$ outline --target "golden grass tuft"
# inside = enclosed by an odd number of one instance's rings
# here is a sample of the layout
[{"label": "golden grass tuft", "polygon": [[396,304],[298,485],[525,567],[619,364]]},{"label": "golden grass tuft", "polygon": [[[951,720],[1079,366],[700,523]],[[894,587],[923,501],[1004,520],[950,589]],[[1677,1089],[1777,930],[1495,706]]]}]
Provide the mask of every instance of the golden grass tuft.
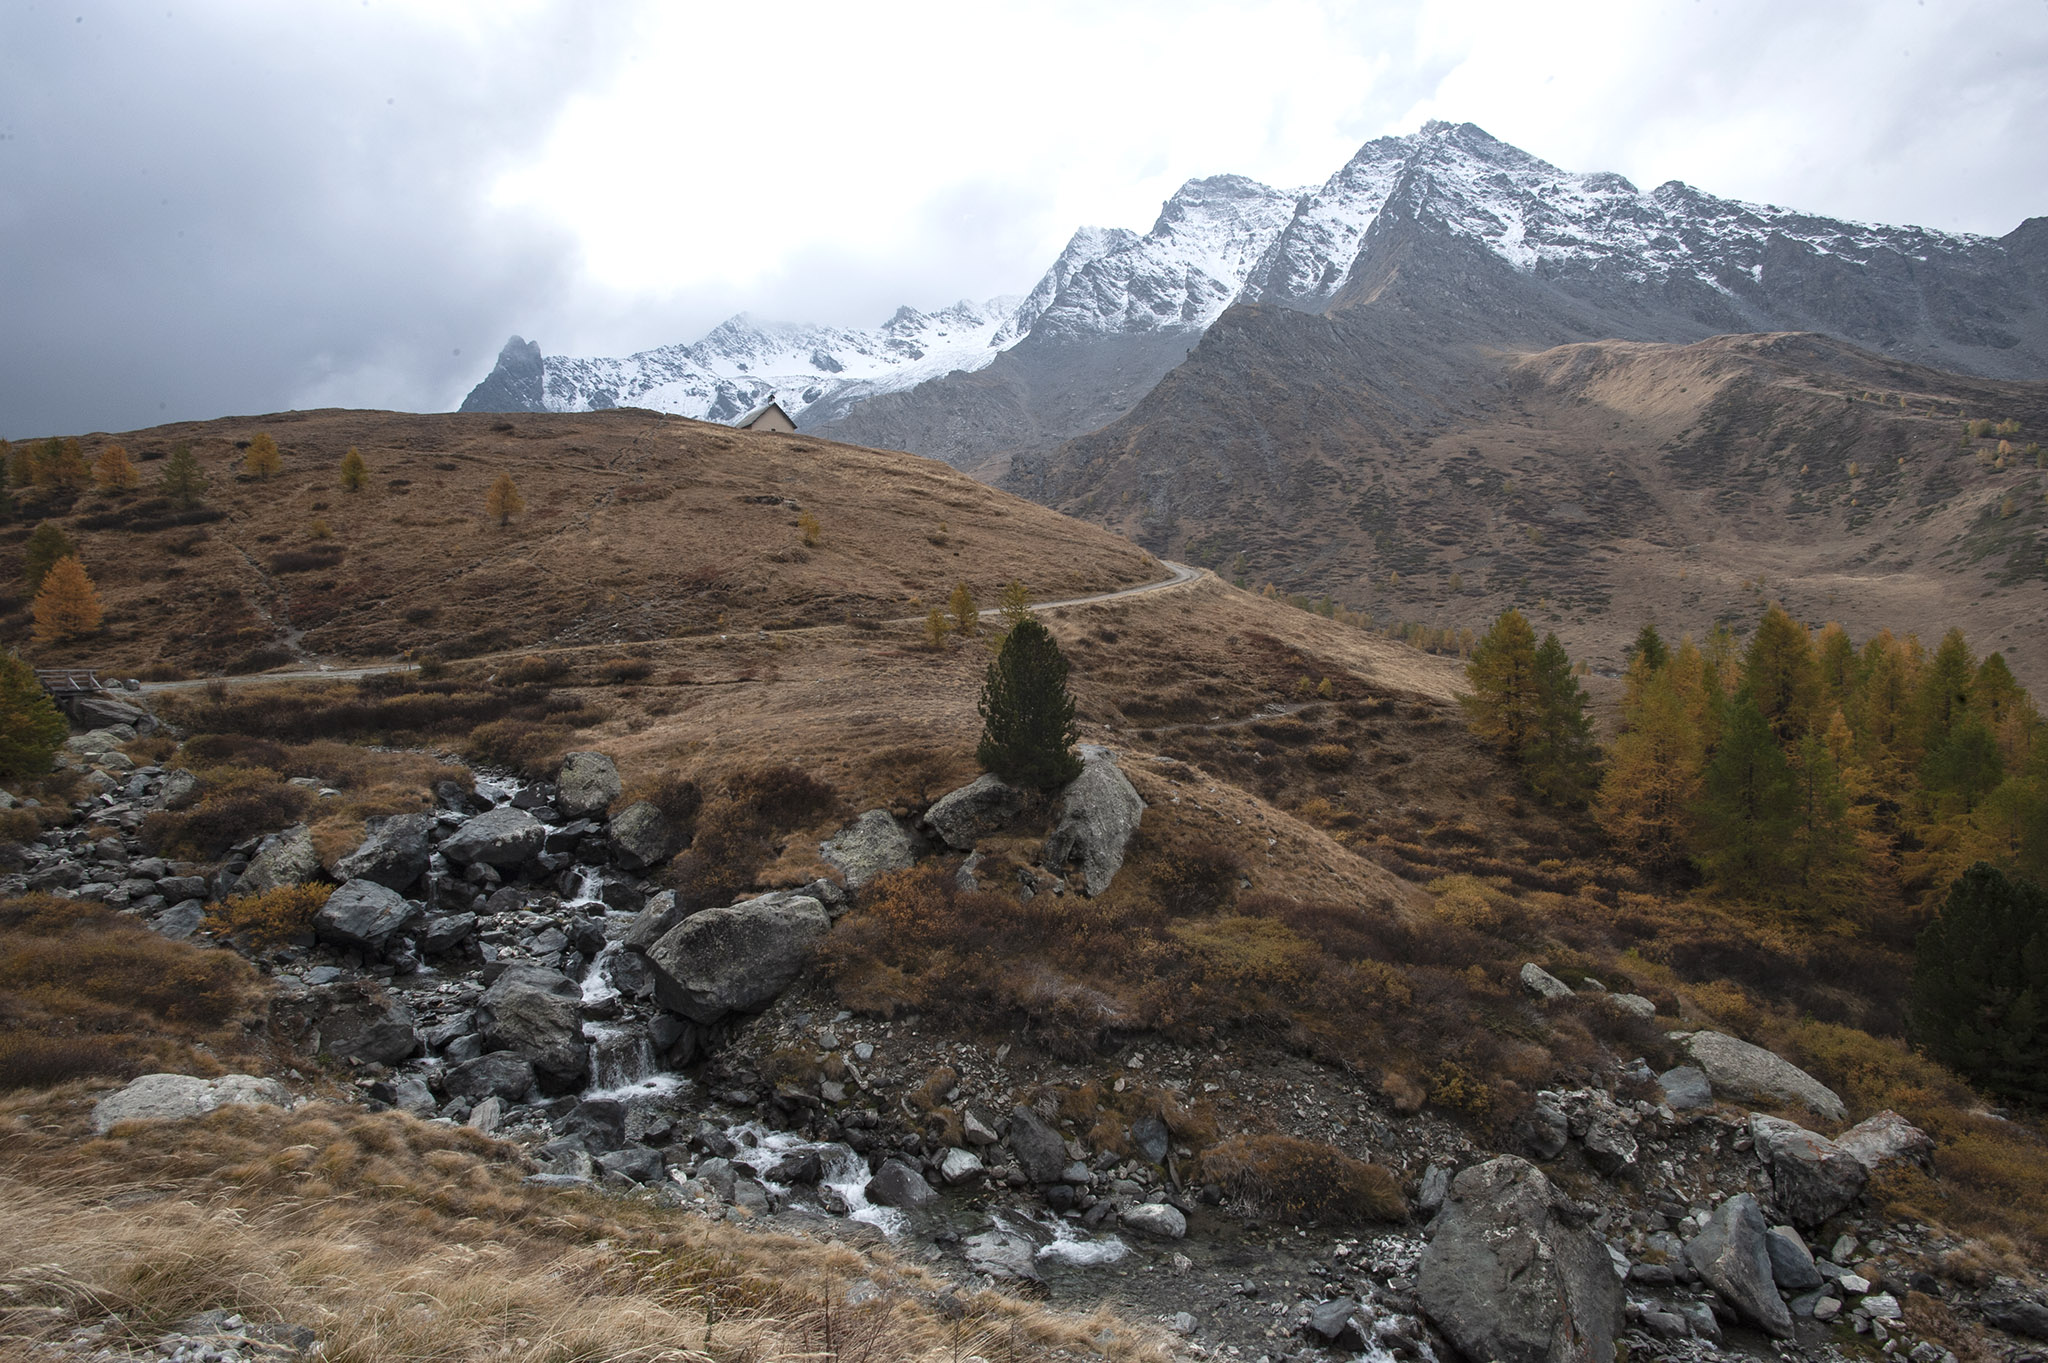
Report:
[{"label": "golden grass tuft", "polygon": [[1329,1145],[1280,1134],[1243,1134],[1229,1138],[1201,1154],[1201,1176],[1220,1185],[1261,1215],[1292,1222],[1396,1222],[1407,1220],[1406,1202],[1393,1175],[1382,1166],[1361,1161]]}]

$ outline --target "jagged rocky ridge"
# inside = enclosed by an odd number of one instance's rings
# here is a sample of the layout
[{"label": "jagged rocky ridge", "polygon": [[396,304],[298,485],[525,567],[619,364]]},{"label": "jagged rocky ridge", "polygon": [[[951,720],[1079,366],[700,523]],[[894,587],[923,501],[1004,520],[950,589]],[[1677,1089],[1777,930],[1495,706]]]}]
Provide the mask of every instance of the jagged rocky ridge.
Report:
[{"label": "jagged rocky ridge", "polygon": [[1417,133],[1371,141],[1322,185],[1295,192],[1228,175],[1190,181],[1168,200],[1149,232],[1084,227],[1024,299],[965,304],[928,316],[907,308],[872,333],[730,320],[694,346],[670,346],[622,360],[554,359],[515,339],[463,410],[582,410],[625,403],[725,421],[776,393],[804,428],[971,465],[999,451],[1041,449],[1115,419],[1181,360],[1192,341],[1234,303],[1269,303],[1309,313],[1369,301],[1403,260],[1476,252],[1515,275],[1538,302],[1533,329],[1524,299],[1502,299],[1490,285],[1448,306],[1464,325],[1504,343],[1600,338],[1687,341],[1725,332],[1812,330],[1938,368],[1997,377],[2036,378],[2048,367],[2048,219],[2031,219],[2003,238],[1861,224],[1713,196],[1674,180],[1645,193],[1617,174],[1565,172],[1467,125],[1433,122]]},{"label": "jagged rocky ridge", "polygon": [[[257,955],[279,984],[278,1023],[353,1074],[362,1101],[477,1127],[514,1143],[538,1185],[653,1197],[690,1214],[909,1239],[941,1270],[1028,1290],[1099,1294],[1088,1277],[1129,1258],[1146,1272],[1119,1287],[1167,1322],[1194,1359],[1305,1347],[1375,1360],[1606,1358],[1617,1340],[1648,1356],[1697,1359],[1779,1338],[1809,1357],[1830,1357],[1843,1326],[1910,1363],[1954,1363],[1945,1343],[1916,1335],[1905,1304],[1914,1292],[2019,1338],[2048,1338],[2048,1305],[2012,1278],[1967,1288],[1923,1269],[1953,1244],[1925,1225],[1880,1220],[1861,1199],[1874,1172],[1929,1161],[1932,1144],[1893,1114],[1879,1114],[1831,1140],[1795,1122],[1743,1110],[1732,1098],[1838,1112],[1835,1095],[1775,1055],[1710,1032],[1684,1039],[1696,1063],[1655,1076],[1638,1061],[1618,1066],[1609,1087],[1542,1093],[1503,1155],[1430,1115],[1391,1119],[1360,1077],[1286,1070],[1299,1135],[1334,1140],[1352,1123],[1387,1163],[1420,1171],[1407,1190],[1416,1221],[1370,1236],[1239,1224],[1223,1188],[1181,1182],[1188,1151],[1154,1118],[1131,1127],[1128,1155],[1094,1148],[1052,1098],[1024,1099],[1058,1077],[921,1027],[825,1012],[777,949],[689,927],[771,908],[803,934],[846,904],[836,881],[684,917],[640,877],[676,846],[646,814],[600,817],[619,789],[608,760],[582,753],[554,786],[443,783],[436,812],[383,822],[339,868],[347,877],[310,941]],[[65,754],[92,788],[75,812],[122,832],[93,841],[79,822],[44,834],[0,887],[90,897],[123,907],[170,936],[190,936],[203,898],[314,875],[299,829],[251,840],[217,867],[155,863],[132,837],[147,810],[191,798],[188,774],[135,765],[119,749],[150,717],[108,705]],[[976,839],[1013,817],[1014,795],[985,778],[940,800],[914,825],[873,810],[829,842],[827,857],[850,883]],[[189,1117],[223,1104],[292,1101],[274,1080],[149,1076],[101,1100],[94,1123]],[[1068,835],[1074,862],[1105,875],[1143,811],[1117,790]],[[957,1146],[919,1134],[898,1118],[903,1096],[943,1071],[961,1124]],[[1184,1096],[1210,1056],[1147,1038],[1124,1067]],[[238,1349],[248,1323],[217,1313],[180,1324],[177,1336]],[[1521,977],[1535,1008],[1572,990],[1531,964]],[[260,1326],[285,1357],[316,1347],[308,1331]],[[1594,1200],[1571,1197],[1544,1170],[1597,1181]],[[723,965],[739,992],[711,998],[703,986]],[[1109,754],[1089,753],[1097,784],[1108,784]],[[1611,1005],[1640,1016],[1650,1001],[1617,995]],[[798,1055],[819,1057],[809,1078],[787,1068]],[[1041,892],[1080,892],[1044,875]]]}]

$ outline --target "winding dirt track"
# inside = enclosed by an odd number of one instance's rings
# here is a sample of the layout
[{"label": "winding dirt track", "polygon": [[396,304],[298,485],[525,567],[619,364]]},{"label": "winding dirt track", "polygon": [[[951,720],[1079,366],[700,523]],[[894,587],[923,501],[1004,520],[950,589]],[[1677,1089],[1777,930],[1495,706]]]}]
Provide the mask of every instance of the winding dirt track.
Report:
[{"label": "winding dirt track", "polygon": [[[143,693],[189,689],[222,682],[230,686],[312,681],[353,681],[375,675],[413,670],[415,663],[403,662],[350,668],[319,667],[207,679],[146,683],[140,687]],[[1181,588],[1210,575],[1207,570],[1167,560],[1159,560],[1169,573],[1165,579],[1101,594],[1031,604],[1034,613],[1104,602]],[[495,658],[522,656],[538,651],[575,652],[614,648],[620,645],[608,643],[541,650],[537,645],[480,656],[466,661],[489,661]],[[844,627],[837,625],[818,625],[776,632],[780,636]],[[1001,609],[993,608],[978,612],[984,620],[1000,617]],[[921,623],[923,617],[905,617],[885,623],[900,624]]]}]

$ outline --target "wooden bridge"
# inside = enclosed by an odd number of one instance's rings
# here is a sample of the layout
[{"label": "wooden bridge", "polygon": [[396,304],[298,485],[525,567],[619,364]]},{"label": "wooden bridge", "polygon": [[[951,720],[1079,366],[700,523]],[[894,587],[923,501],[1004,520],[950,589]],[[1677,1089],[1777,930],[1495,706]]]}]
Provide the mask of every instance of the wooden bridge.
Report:
[{"label": "wooden bridge", "polygon": [[94,670],[67,668],[36,668],[35,677],[44,690],[60,703],[73,697],[101,692],[107,689],[100,681]]}]

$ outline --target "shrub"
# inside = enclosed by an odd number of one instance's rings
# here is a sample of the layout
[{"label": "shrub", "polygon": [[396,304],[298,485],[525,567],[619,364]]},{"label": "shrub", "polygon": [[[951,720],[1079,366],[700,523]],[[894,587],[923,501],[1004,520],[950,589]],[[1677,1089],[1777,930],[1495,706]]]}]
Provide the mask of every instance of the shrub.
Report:
[{"label": "shrub", "polygon": [[1364,1221],[1395,1222],[1407,1220],[1407,1206],[1394,1176],[1382,1166],[1361,1161],[1329,1145],[1278,1134],[1239,1134],[1203,1152],[1200,1162],[1201,1177],[1218,1184],[1258,1213],[1278,1220],[1346,1223]]},{"label": "shrub", "polygon": [[573,730],[565,725],[519,719],[501,719],[478,725],[470,734],[467,749],[472,756],[486,763],[511,769],[531,779],[550,780],[558,770],[573,738]]},{"label": "shrub", "polygon": [[615,804],[615,808],[621,809],[642,801],[652,804],[677,828],[686,831],[693,827],[703,804],[702,791],[696,782],[670,770],[631,784]]},{"label": "shrub", "polygon": [[525,656],[499,669],[493,680],[503,686],[551,685],[567,674],[570,667],[568,660],[560,655],[536,655]]},{"label": "shrub", "polygon": [[1152,881],[1163,907],[1170,913],[1181,916],[1211,913],[1225,906],[1235,894],[1243,860],[1233,848],[1212,839],[1189,846],[1174,848],[1164,853],[1153,866]]},{"label": "shrub", "polygon": [[311,931],[315,916],[336,887],[330,884],[316,882],[287,886],[256,894],[233,896],[223,902],[208,906],[204,925],[223,936],[245,936],[256,947],[278,946]]},{"label": "shrub", "polygon": [[1312,726],[1290,715],[1271,719],[1254,721],[1250,726],[1253,732],[1261,737],[1285,744],[1305,743],[1315,736],[1316,731]]},{"label": "shrub", "polygon": [[191,809],[182,812],[158,810],[146,815],[140,831],[144,843],[157,855],[204,861],[218,860],[233,845],[249,837],[286,827],[302,818],[312,798],[304,788],[287,783],[267,769],[227,767],[201,772],[203,795]]},{"label": "shrub", "polygon": [[822,537],[822,526],[817,517],[810,511],[804,511],[799,515],[798,526],[803,544],[807,547],[818,547]]},{"label": "shrub", "polygon": [[345,547],[329,543],[318,543],[299,549],[281,551],[271,555],[269,562],[270,571],[277,574],[288,574],[324,570],[336,566],[346,554]]},{"label": "shrub", "polygon": [[1332,742],[1311,745],[1304,753],[1304,761],[1314,770],[1331,773],[1340,772],[1349,768],[1355,757],[1354,750],[1344,743]]},{"label": "shrub", "polygon": [[836,806],[838,793],[828,784],[818,780],[794,765],[784,764],[751,770],[733,777],[728,783],[728,793],[735,803],[742,805],[776,831],[789,831],[821,818]]}]

